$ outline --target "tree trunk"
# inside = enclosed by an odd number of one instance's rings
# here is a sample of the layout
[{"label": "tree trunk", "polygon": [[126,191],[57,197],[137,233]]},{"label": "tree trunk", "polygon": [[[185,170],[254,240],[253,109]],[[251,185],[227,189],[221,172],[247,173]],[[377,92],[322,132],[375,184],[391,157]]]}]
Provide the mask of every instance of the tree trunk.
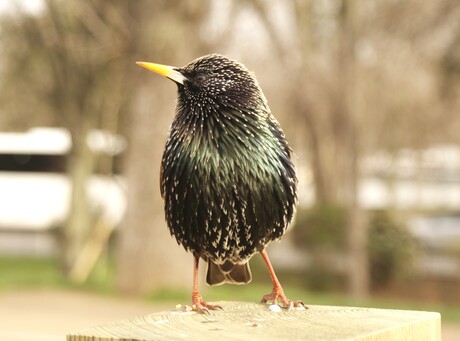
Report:
[{"label": "tree trunk", "polygon": [[68,216],[64,228],[64,236],[63,265],[65,274],[71,270],[85,241],[89,231],[93,224],[94,218],[91,213],[87,189],[88,182],[94,170],[95,156],[87,144],[86,137],[88,133],[88,129],[83,129],[78,136],[73,138],[73,145],[71,153],[68,160],[68,173],[71,189]]},{"label": "tree trunk", "polygon": [[358,117],[356,69],[355,51],[356,41],[355,33],[358,23],[358,7],[360,3],[358,0],[349,1],[343,0],[339,19],[341,36],[339,47],[338,61],[339,79],[340,88],[337,111],[338,118],[342,124],[341,135],[342,154],[344,170],[343,185],[343,197],[345,206],[347,210],[347,239],[349,266],[348,281],[348,292],[354,297],[364,297],[368,295],[369,281],[367,246],[367,226],[364,213],[359,206],[358,195],[359,169],[358,165],[360,148],[359,143],[359,132],[356,124]]},{"label": "tree trunk", "polygon": [[[127,198],[128,205],[126,217],[120,234],[117,257],[117,286],[120,291],[132,294],[140,294],[157,289],[171,287],[184,287],[191,288],[193,263],[191,254],[187,254],[176,242],[169,232],[164,220],[163,201],[160,195],[159,184],[160,163],[169,123],[172,119],[173,107],[163,108],[158,105],[162,94],[150,92],[151,83],[147,88],[140,89],[136,108],[132,110],[133,115],[132,124],[126,163],[126,178],[128,190]],[[173,105],[175,93],[166,79],[158,79],[157,89],[165,88],[170,94],[163,97],[170,97],[169,103]],[[164,82],[160,87],[160,82]]]},{"label": "tree trunk", "polygon": [[335,172],[329,171],[337,168],[330,164],[331,154],[334,151],[329,148],[333,143],[322,136],[320,132],[325,133],[318,126],[314,114],[310,111],[312,110],[304,98],[306,96],[301,92],[301,88],[297,88],[290,91],[293,95],[292,102],[296,104],[295,110],[305,122],[311,155],[311,165],[314,182],[313,183],[315,194],[315,200],[317,204],[322,204],[335,203],[337,200],[337,196],[334,190],[336,187],[336,181]]},{"label": "tree trunk", "polygon": [[347,240],[349,259],[348,288],[348,292],[352,297],[359,298],[367,296],[369,289],[369,269],[367,249],[367,224],[365,212],[360,207],[358,201],[358,190],[359,180],[358,159],[359,155],[356,138],[356,128],[351,126],[346,137],[345,152],[347,159],[345,163],[345,205],[347,212]]},{"label": "tree trunk", "polygon": [[[174,84],[168,80],[139,70],[138,77],[143,77],[144,86],[136,86],[135,96],[132,100],[130,124],[130,132],[128,137],[129,147],[125,161],[125,173],[128,191],[127,198],[128,208],[118,241],[117,258],[117,286],[120,291],[133,294],[141,294],[152,290],[171,287],[192,289],[193,257],[180,246],[170,234],[164,219],[164,204],[160,194],[159,181],[160,164],[169,126],[172,122],[176,95]],[[153,45],[153,51],[159,62],[169,60],[171,65],[175,55],[181,55],[181,64],[196,57],[198,53],[215,51],[214,45],[202,39],[200,30],[209,10],[210,2],[174,2],[163,0],[152,5],[153,11],[146,11],[147,1],[141,6],[133,2],[131,10],[137,12],[132,16],[137,18],[134,48],[142,51],[135,58],[139,58],[146,50],[141,44],[145,41],[140,39],[150,22],[156,21],[156,27],[179,27],[170,32],[176,42],[183,41],[194,36],[194,44],[176,44],[167,48]],[[152,34],[150,41],[164,41],[164,35],[161,30]]]}]

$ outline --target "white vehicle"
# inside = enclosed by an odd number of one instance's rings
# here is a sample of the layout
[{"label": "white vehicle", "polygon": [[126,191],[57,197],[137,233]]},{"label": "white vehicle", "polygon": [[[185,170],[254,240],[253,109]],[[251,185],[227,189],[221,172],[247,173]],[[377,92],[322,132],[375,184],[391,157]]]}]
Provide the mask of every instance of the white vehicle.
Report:
[{"label": "white vehicle", "polygon": [[[35,128],[23,133],[0,133],[0,254],[50,254],[56,251],[55,242],[51,232],[54,227],[61,226],[68,213],[70,201],[71,184],[65,172],[66,157],[71,147],[71,140],[69,132],[62,128]],[[122,179],[117,176],[109,176],[93,175],[87,185],[89,199],[92,207],[103,215],[109,223],[116,226],[120,223],[126,209],[125,192]],[[109,154],[118,154],[124,149],[125,143],[122,138],[102,131],[93,131],[88,137],[87,142],[91,149]]]}]

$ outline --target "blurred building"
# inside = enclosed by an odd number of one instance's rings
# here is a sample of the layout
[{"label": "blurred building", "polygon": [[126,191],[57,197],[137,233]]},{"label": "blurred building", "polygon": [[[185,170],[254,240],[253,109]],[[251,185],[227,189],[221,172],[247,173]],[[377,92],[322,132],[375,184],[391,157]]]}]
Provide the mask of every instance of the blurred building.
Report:
[{"label": "blurred building", "polygon": [[[403,149],[393,154],[385,152],[376,153],[365,158],[362,163],[362,178],[359,188],[359,202],[366,209],[385,209],[390,207],[411,212],[407,221],[409,231],[420,242],[424,251],[418,263],[419,272],[436,276],[460,277],[460,262],[451,252],[460,251],[460,215],[455,213],[460,205],[460,148],[453,146],[439,146],[420,151]],[[65,220],[70,206],[71,184],[66,174],[67,156],[71,149],[70,133],[64,128],[35,128],[23,133],[0,133],[0,254],[17,255],[54,255],[58,250],[58,229]],[[95,173],[89,180],[87,188],[92,210],[101,215],[112,226],[118,226],[126,210],[126,189],[121,176]],[[125,149],[126,142],[121,137],[95,129],[88,137],[87,142],[91,149],[99,154],[118,155]],[[302,206],[311,206],[315,199],[308,165],[299,165],[299,176],[304,184],[301,188],[300,201]],[[286,250],[281,245],[283,257],[291,264],[305,263],[304,255],[297,261],[286,256]]]},{"label": "blurred building", "polygon": [[364,159],[362,165],[364,178],[360,186],[359,199],[364,208],[379,208],[394,207],[400,209],[431,210],[435,209],[450,210],[457,210],[460,206],[460,148],[454,145],[440,145],[422,150],[402,149],[393,154],[386,152],[376,153]]},{"label": "blurred building", "polygon": [[[62,128],[35,128],[23,133],[0,133],[0,254],[41,255],[49,255],[57,252],[57,235],[56,230],[65,220],[70,206],[71,190],[71,183],[65,172],[67,156],[71,149],[71,140],[69,132]],[[124,214],[126,206],[123,182],[120,176],[110,176],[95,173],[87,184],[87,191],[93,211],[104,216],[105,220],[114,226],[118,225]],[[125,141],[120,137],[101,131],[92,131],[87,140],[90,149],[101,154],[118,155],[125,147]]]}]

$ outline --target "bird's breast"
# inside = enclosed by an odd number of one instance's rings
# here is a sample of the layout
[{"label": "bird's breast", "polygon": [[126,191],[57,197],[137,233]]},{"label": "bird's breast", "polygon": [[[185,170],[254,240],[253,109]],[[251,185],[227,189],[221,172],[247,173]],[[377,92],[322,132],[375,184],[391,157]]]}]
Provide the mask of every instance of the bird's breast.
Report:
[{"label": "bird's breast", "polygon": [[166,219],[171,232],[185,248],[199,254],[204,253],[214,259],[241,257],[245,259],[267,242],[280,237],[292,216],[295,199],[295,177],[290,159],[282,156],[283,150],[269,131],[256,134],[256,128],[243,125],[234,128],[228,119],[221,122],[209,121],[187,128],[173,126],[163,154],[161,184],[165,202]]}]

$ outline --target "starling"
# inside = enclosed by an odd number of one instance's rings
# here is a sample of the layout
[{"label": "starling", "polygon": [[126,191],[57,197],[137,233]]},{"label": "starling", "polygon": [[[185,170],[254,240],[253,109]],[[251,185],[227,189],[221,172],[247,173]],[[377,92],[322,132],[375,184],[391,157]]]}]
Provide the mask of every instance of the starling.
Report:
[{"label": "starling", "polygon": [[281,238],[293,216],[296,200],[297,179],[294,166],[290,158],[291,151],[280,125],[271,113],[264,95],[254,75],[240,63],[218,54],[210,54],[197,59],[182,67],[173,67],[154,63],[138,62],[140,66],[173,80],[179,86],[175,113],[161,162],[160,181],[166,219],[170,232],[181,246],[194,255],[194,276],[192,298],[192,305],[199,313],[221,308],[205,302],[198,289],[198,267],[200,258],[208,262],[206,280],[209,285],[217,285],[225,283],[248,284],[252,277],[248,262],[255,253],[260,252],[267,266],[274,285],[273,292],[262,297],[262,302],[281,302],[283,307],[303,306],[302,301],[291,301],[285,295],[272,267],[265,249],[270,242]]}]

